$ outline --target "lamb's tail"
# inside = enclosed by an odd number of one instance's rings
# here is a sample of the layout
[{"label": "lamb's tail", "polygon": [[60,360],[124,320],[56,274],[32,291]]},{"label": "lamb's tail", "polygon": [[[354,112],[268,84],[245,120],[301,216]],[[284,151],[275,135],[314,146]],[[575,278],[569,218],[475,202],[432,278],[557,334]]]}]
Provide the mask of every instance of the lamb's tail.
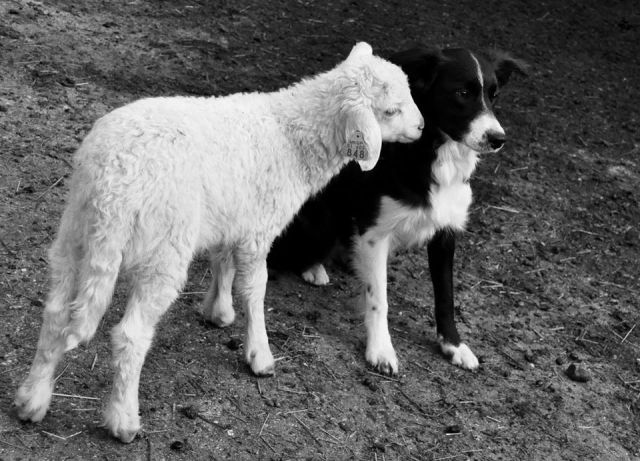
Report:
[{"label": "lamb's tail", "polygon": [[49,253],[51,276],[51,286],[43,315],[43,321],[36,352],[29,375],[18,390],[15,401],[19,417],[26,420],[39,421],[44,417],[50,402],[54,384],[53,376],[57,365],[65,352],[88,340],[93,336],[110,301],[122,258],[121,240],[108,235],[113,230],[92,222],[97,216],[89,203],[78,203],[79,194],[75,195],[65,210],[57,237]]},{"label": "lamb's tail", "polygon": [[[104,222],[99,223],[93,222],[96,217],[93,211],[88,214],[81,214],[81,222],[67,222],[80,217],[73,213],[63,216],[60,235],[50,252],[50,260],[52,275],[52,292],[57,289],[64,293],[64,303],[58,307],[62,308],[63,316],[60,320],[64,326],[61,332],[66,342],[65,350],[73,349],[80,343],[88,342],[93,336],[111,300],[123,257],[123,251],[126,239],[120,226],[106,226]],[[67,234],[61,232],[68,227],[72,231]]]}]

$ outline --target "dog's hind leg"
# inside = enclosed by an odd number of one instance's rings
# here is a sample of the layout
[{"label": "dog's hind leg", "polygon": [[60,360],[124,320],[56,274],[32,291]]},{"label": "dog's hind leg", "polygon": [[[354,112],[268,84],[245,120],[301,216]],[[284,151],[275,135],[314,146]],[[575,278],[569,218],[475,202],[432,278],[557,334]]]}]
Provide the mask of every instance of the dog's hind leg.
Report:
[{"label": "dog's hind leg", "polygon": [[318,286],[327,285],[330,280],[325,268],[322,263],[316,263],[308,269],[302,273],[302,278],[308,283]]},{"label": "dog's hind leg", "polygon": [[365,311],[365,324],[367,332],[366,360],[383,374],[391,375],[398,373],[398,361],[388,329],[387,315],[388,311],[387,290],[387,261],[390,248],[390,235],[378,236],[374,231],[370,231],[355,238],[354,247],[354,268],[363,286],[363,307]]},{"label": "dog's hind leg", "polygon": [[455,248],[455,236],[453,232],[446,230],[439,230],[428,244],[428,255],[430,271],[434,290],[435,306],[435,316],[438,338],[442,352],[450,359],[452,363],[465,369],[473,370],[479,367],[478,360],[469,347],[461,341],[455,322],[454,313],[453,286],[453,264]]},{"label": "dog's hind leg", "polygon": [[230,249],[215,249],[210,251],[210,267],[212,275],[212,280],[210,286],[203,302],[202,313],[206,320],[219,327],[225,327],[232,324],[235,318],[235,313],[232,302],[232,287],[235,275],[235,267],[232,254]]}]

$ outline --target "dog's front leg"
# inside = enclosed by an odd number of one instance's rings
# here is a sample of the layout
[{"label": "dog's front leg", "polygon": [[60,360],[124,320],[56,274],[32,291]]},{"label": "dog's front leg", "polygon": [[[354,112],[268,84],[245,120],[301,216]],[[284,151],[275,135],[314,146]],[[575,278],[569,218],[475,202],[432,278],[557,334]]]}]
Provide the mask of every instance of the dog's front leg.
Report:
[{"label": "dog's front leg", "polygon": [[365,324],[367,332],[366,360],[383,374],[398,374],[398,362],[388,329],[387,316],[388,309],[387,292],[387,262],[390,244],[390,235],[380,236],[372,232],[368,232],[363,235],[356,237],[354,248],[354,267],[362,283],[362,306],[365,311]]},{"label": "dog's front leg", "polygon": [[453,288],[453,264],[455,248],[455,234],[448,230],[439,230],[428,244],[428,254],[429,264],[434,291],[435,305],[435,316],[438,338],[442,352],[449,357],[452,363],[465,369],[474,370],[479,366],[478,360],[469,347],[461,341],[455,322],[454,313]]}]

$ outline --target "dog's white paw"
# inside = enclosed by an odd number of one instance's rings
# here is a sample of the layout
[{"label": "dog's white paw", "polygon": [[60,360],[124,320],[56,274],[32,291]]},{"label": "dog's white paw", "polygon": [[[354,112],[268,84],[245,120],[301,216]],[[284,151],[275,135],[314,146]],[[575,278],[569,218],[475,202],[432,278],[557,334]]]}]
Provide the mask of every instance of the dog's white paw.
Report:
[{"label": "dog's white paw", "polygon": [[398,374],[398,361],[396,353],[392,345],[390,343],[385,345],[374,344],[370,344],[367,348],[365,355],[366,361],[382,374],[390,376]]},{"label": "dog's white paw", "polygon": [[138,410],[134,405],[132,409],[119,403],[110,402],[104,413],[104,426],[112,435],[124,443],[128,443],[132,442],[139,431],[141,427]]},{"label": "dog's white paw", "polygon": [[476,370],[479,366],[479,361],[471,350],[466,344],[462,343],[458,346],[443,342],[441,342],[440,345],[442,351],[445,356],[449,357],[451,363],[464,369],[471,370]]},{"label": "dog's white paw", "polygon": [[275,374],[275,361],[268,345],[261,347],[248,347],[246,353],[246,359],[253,373],[257,376],[271,376]]},{"label": "dog's white paw", "polygon": [[310,268],[306,271],[302,273],[302,278],[307,282],[314,285],[320,286],[328,284],[330,280],[326,271],[322,264],[315,264]]},{"label": "dog's white paw", "polygon": [[53,390],[53,382],[50,380],[43,380],[32,382],[28,380],[21,385],[16,394],[14,403],[17,408],[18,417],[22,420],[27,421],[40,422],[44,417],[49,407]]}]

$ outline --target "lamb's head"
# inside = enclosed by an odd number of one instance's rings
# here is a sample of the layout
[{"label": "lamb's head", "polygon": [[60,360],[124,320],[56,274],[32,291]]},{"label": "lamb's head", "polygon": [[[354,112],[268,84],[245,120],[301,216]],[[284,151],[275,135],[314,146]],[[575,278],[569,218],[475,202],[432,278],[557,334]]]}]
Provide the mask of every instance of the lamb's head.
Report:
[{"label": "lamb's head", "polygon": [[378,160],[382,142],[411,142],[420,138],[424,125],[423,117],[412,98],[407,77],[400,67],[372,54],[372,48],[366,42],[356,44],[342,66],[350,83],[346,90],[347,96],[344,101],[342,111],[344,116],[346,143],[343,149],[344,154],[354,157],[364,171],[373,169]]}]

